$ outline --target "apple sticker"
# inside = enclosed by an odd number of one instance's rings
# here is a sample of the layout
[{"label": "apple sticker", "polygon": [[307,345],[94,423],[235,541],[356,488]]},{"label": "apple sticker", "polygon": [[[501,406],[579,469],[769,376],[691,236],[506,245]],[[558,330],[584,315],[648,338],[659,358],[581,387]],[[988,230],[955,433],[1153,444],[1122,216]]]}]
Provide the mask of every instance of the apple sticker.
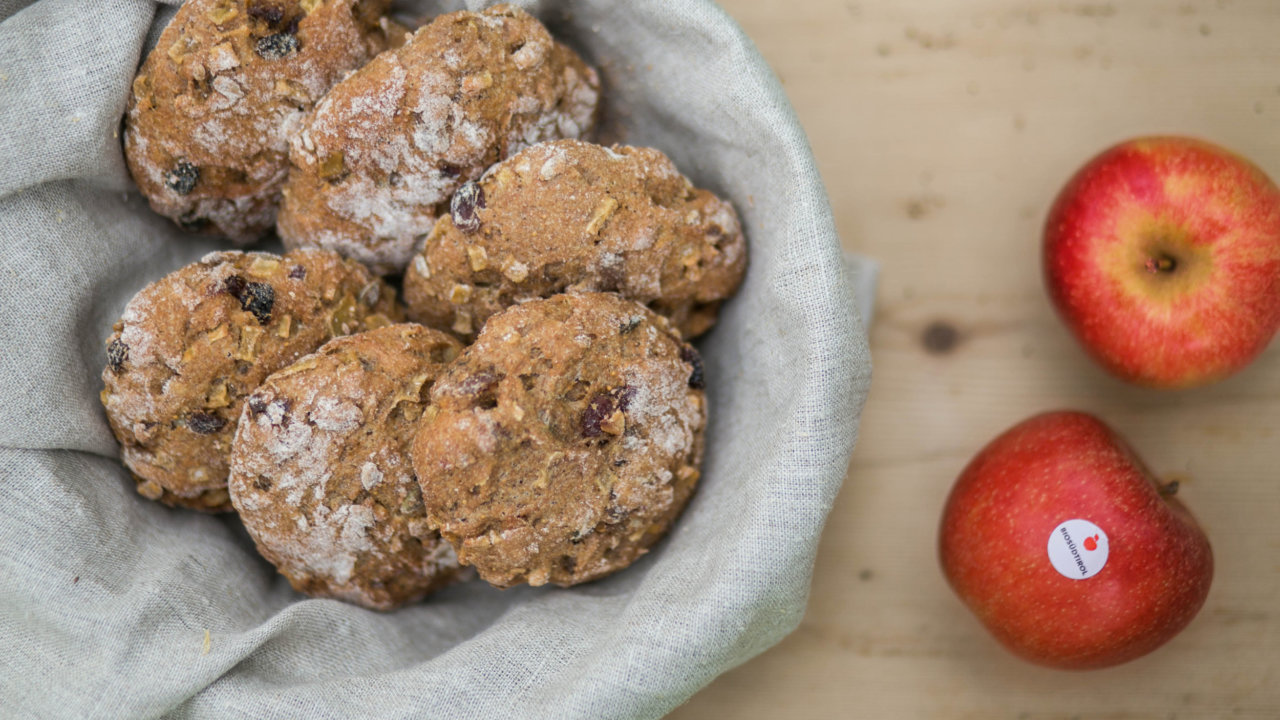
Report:
[{"label": "apple sticker", "polygon": [[1061,523],[1053,530],[1048,539],[1048,554],[1050,562],[1059,573],[1074,580],[1083,580],[1095,575],[1103,569],[1108,558],[1109,546],[1106,533],[1094,523],[1083,519],[1072,519]]}]

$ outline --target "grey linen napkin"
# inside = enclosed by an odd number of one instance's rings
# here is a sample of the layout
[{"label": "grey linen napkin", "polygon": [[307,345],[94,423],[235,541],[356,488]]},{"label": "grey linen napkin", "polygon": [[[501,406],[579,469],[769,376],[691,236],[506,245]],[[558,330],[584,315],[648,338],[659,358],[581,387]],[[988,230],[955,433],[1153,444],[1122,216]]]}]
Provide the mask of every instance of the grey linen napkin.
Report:
[{"label": "grey linen napkin", "polygon": [[[723,672],[771,646],[796,626],[804,611],[818,538],[844,475],[870,378],[870,359],[827,201],[805,139],[774,75],[731,19],[711,2],[546,1],[524,4],[603,71],[611,121],[629,143],[663,148],[695,182],[732,198],[744,219],[751,255],[747,282],[703,341],[711,412],[704,480],[680,522],[655,551],[622,574],[577,588],[497,591],[478,581],[453,587],[418,605],[388,615],[298,595],[256,553],[235,516],[212,517],[165,508],[135,495],[98,402],[104,340],[127,300],[145,284],[225,243],[191,237],[150,212],[125,173],[118,133],[130,83],[144,51],[174,11],[147,0],[0,0],[0,639],[0,714],[15,717],[387,718],[392,717],[602,718],[660,716]],[[404,9],[417,16],[458,7],[420,2]]]}]

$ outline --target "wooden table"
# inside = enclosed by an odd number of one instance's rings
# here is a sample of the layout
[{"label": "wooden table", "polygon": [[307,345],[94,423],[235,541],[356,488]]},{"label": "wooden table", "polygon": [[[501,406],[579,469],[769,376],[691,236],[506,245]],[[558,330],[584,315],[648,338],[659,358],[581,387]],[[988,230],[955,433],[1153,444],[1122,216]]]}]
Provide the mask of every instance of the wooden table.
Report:
[{"label": "wooden table", "polygon": [[[722,0],[777,71],[813,143],[846,248],[874,256],[884,263],[871,338],[876,375],[855,455],[819,550],[809,610],[800,628],[777,647],[718,680],[672,715],[682,720],[701,718],[1280,718],[1280,341],[1243,374],[1210,388],[1177,394],[1138,390],[1112,380],[1085,358],[1052,312],[1040,279],[1039,236],[1046,208],[1066,178],[1093,153],[1126,137],[1157,132],[1195,134],[1232,147],[1280,179],[1280,8],[1276,0]],[[1128,437],[1157,473],[1183,476],[1181,495],[1210,534],[1218,564],[1214,586],[1202,612],[1182,634],[1154,654],[1116,669],[1065,674],[1029,666],[998,648],[946,587],[935,558],[936,523],[949,486],[972,454],[998,432],[1033,413],[1062,406],[1096,412]]]}]

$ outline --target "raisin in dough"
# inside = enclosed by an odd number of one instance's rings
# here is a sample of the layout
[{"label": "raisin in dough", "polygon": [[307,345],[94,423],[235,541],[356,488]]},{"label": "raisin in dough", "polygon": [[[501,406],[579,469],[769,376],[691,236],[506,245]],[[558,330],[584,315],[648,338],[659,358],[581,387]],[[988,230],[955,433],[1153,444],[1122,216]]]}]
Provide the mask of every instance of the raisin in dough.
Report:
[{"label": "raisin in dough", "polygon": [[384,53],[329,91],[291,144],[291,165],[277,230],[287,247],[320,246],[362,261],[379,274],[400,273],[458,186],[479,176],[485,168],[522,148],[544,140],[585,135],[593,127],[599,88],[598,76],[573,51],[555,41],[535,18],[516,8],[500,5],[478,13],[464,11],[443,15],[417,31],[404,47]]},{"label": "raisin in dough", "polygon": [[298,591],[314,596],[338,598],[373,609],[390,610],[416,600],[453,579],[459,570],[452,548],[428,527],[418,483],[407,453],[433,381],[462,348],[451,336],[413,324],[400,324],[331,340],[314,353],[268,377],[245,403],[233,445],[229,489],[232,502],[262,555],[275,565]]},{"label": "raisin in dough", "polygon": [[489,316],[516,302],[562,292],[614,291],[668,316],[686,338],[701,334],[714,324],[720,303],[736,292],[746,270],[745,242],[733,207],[710,192],[694,188],[663,153],[654,149],[618,146],[608,148],[576,140],[560,140],[530,147],[488,170],[479,182],[467,184],[453,196],[452,213],[441,218],[407,270],[403,291],[411,319],[470,337]]},{"label": "raisin in dough", "polygon": [[665,533],[689,499],[699,476],[706,416],[701,363],[695,350],[681,341],[666,319],[636,303],[606,293],[583,293],[530,301],[493,316],[477,339],[435,384],[411,452],[430,522],[453,546],[461,563],[474,566],[481,577],[500,588],[521,583],[571,585],[602,577],[631,564]]},{"label": "raisin in dough", "polygon": [[333,337],[384,325],[401,318],[392,289],[357,263],[325,250],[302,250],[279,256],[263,253],[222,252],[209,255],[144,288],[128,304],[107,343],[107,366],[103,372],[102,402],[126,464],[134,474],[138,492],[151,500],[208,511],[231,510],[226,486],[231,443],[244,398],[270,374],[314,350]]},{"label": "raisin in dough", "polygon": [[125,121],[124,144],[129,171],[154,210],[191,229],[209,229],[242,244],[252,243],[273,227],[288,163],[288,137],[308,110],[346,73],[357,68],[388,46],[387,33],[395,31],[381,16],[391,0],[188,0],[168,25],[134,81]]}]

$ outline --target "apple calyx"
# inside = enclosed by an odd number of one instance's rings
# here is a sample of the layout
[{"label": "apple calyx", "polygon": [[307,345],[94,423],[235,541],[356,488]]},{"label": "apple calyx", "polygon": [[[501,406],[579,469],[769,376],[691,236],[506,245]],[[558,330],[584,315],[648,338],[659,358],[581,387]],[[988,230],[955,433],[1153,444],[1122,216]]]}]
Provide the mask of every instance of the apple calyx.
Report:
[{"label": "apple calyx", "polygon": [[1167,254],[1162,254],[1157,257],[1148,258],[1145,264],[1146,271],[1153,275],[1162,274],[1169,274],[1175,271],[1178,266],[1178,262],[1176,258]]}]

